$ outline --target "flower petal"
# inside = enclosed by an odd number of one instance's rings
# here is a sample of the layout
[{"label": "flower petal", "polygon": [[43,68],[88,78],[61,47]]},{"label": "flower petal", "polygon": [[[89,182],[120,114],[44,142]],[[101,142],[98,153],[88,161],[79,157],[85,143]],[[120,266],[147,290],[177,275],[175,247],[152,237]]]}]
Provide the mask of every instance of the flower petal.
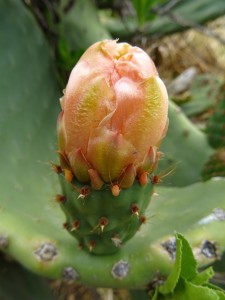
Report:
[{"label": "flower petal", "polygon": [[58,142],[58,146],[60,151],[64,151],[66,144],[66,135],[64,121],[64,111],[61,111],[59,114],[57,121],[57,132]]},{"label": "flower petal", "polygon": [[89,182],[90,179],[88,171],[91,167],[90,165],[84,156],[84,155],[81,149],[80,149],[70,152],[68,156],[72,170],[76,177],[79,181],[85,183]]},{"label": "flower petal", "polygon": [[104,183],[96,170],[92,169],[89,169],[88,171],[90,178],[92,187],[96,190],[97,190],[101,189]]},{"label": "flower petal", "polygon": [[114,95],[113,90],[110,89],[105,80],[105,79],[100,76],[96,77],[92,73],[92,77],[91,75],[84,79],[81,78],[76,81],[80,83],[80,85],[75,91],[70,80],[65,93],[66,100],[64,103],[65,119],[65,128],[67,135],[68,139],[67,146],[67,152],[71,152],[74,149],[82,148],[85,155],[87,147],[90,134],[92,130],[98,126],[102,119],[110,113],[114,109],[113,105],[114,99]]},{"label": "flower petal", "polygon": [[137,112],[131,116],[133,122],[129,122],[129,127],[127,126],[125,127],[123,132],[125,139],[132,143],[136,149],[138,149],[140,157],[141,156],[145,155],[147,149],[155,145],[160,141],[165,128],[167,123],[168,97],[165,86],[159,77],[155,76],[148,79],[143,82],[141,86],[143,90],[143,97],[137,104]]},{"label": "flower petal", "polygon": [[92,134],[90,138],[88,147],[87,158],[100,175],[105,182],[112,182],[118,178],[121,174],[124,169],[130,164],[135,161],[136,157],[136,150],[130,143],[126,141],[120,133],[114,132],[104,128],[97,128]]}]

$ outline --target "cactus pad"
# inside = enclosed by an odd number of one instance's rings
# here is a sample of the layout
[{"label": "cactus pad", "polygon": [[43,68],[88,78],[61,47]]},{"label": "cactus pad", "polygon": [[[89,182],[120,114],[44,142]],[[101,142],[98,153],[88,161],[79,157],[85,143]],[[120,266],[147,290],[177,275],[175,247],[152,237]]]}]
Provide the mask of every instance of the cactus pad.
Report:
[{"label": "cactus pad", "polygon": [[[0,86],[2,98],[0,114],[1,162],[0,183],[1,187],[0,210],[0,250],[6,253],[30,270],[41,275],[68,281],[77,281],[89,286],[138,288],[147,286],[150,282],[156,283],[160,282],[160,276],[166,277],[174,264],[173,253],[174,249],[173,236],[175,230],[182,232],[190,242],[200,266],[208,265],[220,257],[225,248],[225,240],[224,236],[225,226],[225,201],[224,197],[225,189],[224,180],[212,180],[182,188],[157,187],[156,191],[159,195],[154,195],[149,206],[146,211],[146,224],[140,228],[136,235],[123,246],[120,251],[110,255],[92,255],[86,251],[81,251],[76,240],[72,238],[62,226],[64,216],[54,198],[59,192],[58,178],[50,171],[50,161],[56,159],[55,150],[55,120],[58,113],[55,100],[59,94],[49,49],[30,12],[26,10],[21,1],[3,0],[0,4],[0,41],[2,39],[0,64],[4,75],[1,79]],[[190,147],[192,158],[199,148],[197,135]]]},{"label": "cactus pad", "polygon": [[215,148],[225,147],[225,82],[220,89],[219,101],[217,105],[216,105],[213,113],[209,119],[207,125],[206,132],[208,136],[209,143]]},{"label": "cactus pad", "polygon": [[222,149],[218,149],[213,155],[212,154],[206,164],[205,163],[204,167],[202,171],[202,177],[204,181],[209,179],[213,177],[225,177],[225,148],[220,148]]},{"label": "cactus pad", "polygon": [[162,181],[164,185],[185,186],[201,180],[201,172],[202,168],[207,161],[209,156],[213,153],[213,149],[208,144],[205,134],[198,129],[185,115],[179,107],[171,101],[169,103],[169,127],[168,132],[162,143],[160,148],[166,156],[159,162],[159,172],[165,170],[171,165],[175,167],[175,171]]}]

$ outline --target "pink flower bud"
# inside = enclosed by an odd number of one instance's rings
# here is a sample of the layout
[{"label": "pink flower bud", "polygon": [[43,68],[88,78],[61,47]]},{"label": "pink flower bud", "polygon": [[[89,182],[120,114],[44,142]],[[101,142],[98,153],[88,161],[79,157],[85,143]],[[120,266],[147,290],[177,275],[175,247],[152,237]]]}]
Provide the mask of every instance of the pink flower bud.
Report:
[{"label": "pink flower bud", "polygon": [[78,181],[92,184],[92,187],[100,188],[103,182],[111,184],[115,183],[121,188],[126,188],[132,185],[135,178],[140,178],[142,173],[151,173],[158,157],[156,153],[159,145],[167,130],[168,118],[168,98],[166,89],[157,72],[155,65],[148,55],[141,48],[133,47],[126,43],[119,43],[113,40],[105,40],[94,44],[88,48],[72,71],[61,103],[62,111],[58,119],[58,142],[60,150],[68,159],[71,170]]}]

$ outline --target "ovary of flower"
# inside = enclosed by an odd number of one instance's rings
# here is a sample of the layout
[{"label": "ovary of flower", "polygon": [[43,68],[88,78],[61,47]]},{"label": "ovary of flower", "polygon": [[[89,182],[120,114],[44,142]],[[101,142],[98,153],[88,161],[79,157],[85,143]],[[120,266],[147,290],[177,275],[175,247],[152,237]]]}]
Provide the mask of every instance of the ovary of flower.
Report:
[{"label": "ovary of flower", "polygon": [[133,47],[126,43],[118,43],[112,40],[105,40],[94,44],[88,48],[72,71],[61,103],[62,111],[58,119],[58,138],[60,151],[68,158],[71,170],[79,182],[91,183],[93,188],[100,189],[104,183],[109,183],[111,187],[116,185],[119,189],[131,186],[136,178],[141,178],[141,174],[151,173],[158,157],[156,153],[159,145],[167,130],[168,118],[168,98],[166,89],[157,72],[155,65],[147,54],[138,47]]}]

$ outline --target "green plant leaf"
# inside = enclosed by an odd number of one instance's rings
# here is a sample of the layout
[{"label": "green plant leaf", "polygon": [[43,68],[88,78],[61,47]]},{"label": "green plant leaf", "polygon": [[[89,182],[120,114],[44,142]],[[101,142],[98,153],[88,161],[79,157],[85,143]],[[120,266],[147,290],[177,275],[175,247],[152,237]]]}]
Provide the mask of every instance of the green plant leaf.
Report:
[{"label": "green plant leaf", "polygon": [[182,277],[189,280],[197,275],[196,269],[197,265],[191,249],[190,246],[184,237],[180,234],[176,234],[176,260],[173,269],[168,277],[166,281],[163,285],[159,287],[159,292],[163,294],[167,294],[173,292],[177,284],[180,277]]},{"label": "green plant leaf", "polygon": [[177,235],[176,240],[176,260],[173,268],[166,281],[163,285],[159,287],[159,292],[164,295],[174,291],[180,277],[180,274],[182,270],[182,241]]},{"label": "green plant leaf", "polygon": [[214,272],[212,267],[210,267],[206,269],[200,273],[197,274],[195,278],[193,278],[192,283],[196,284],[197,285],[202,285],[208,283],[209,280],[214,276]]},{"label": "green plant leaf", "polygon": [[176,243],[177,247],[176,252],[176,261],[172,270],[165,283],[157,288],[153,298],[153,300],[187,300],[191,299],[206,300],[204,299],[215,300],[224,299],[225,295],[225,292],[213,285],[208,283],[208,280],[214,275],[212,268],[207,269],[201,273],[197,273],[197,265],[191,248],[188,242],[179,232],[176,236]]},{"label": "green plant leaf", "polygon": [[194,278],[197,274],[197,263],[195,259],[191,248],[189,244],[185,238],[180,234],[178,233],[176,236],[177,241],[178,239],[182,241],[182,250],[181,269],[180,276],[188,280],[190,280]]},{"label": "green plant leaf", "polygon": [[174,294],[167,295],[166,297],[158,298],[157,300],[163,299],[167,300],[171,299],[172,300],[187,300],[192,299],[205,300],[217,300],[221,299],[218,294],[217,291],[214,290],[204,286],[200,286],[196,285],[191,282],[184,279],[181,279]]},{"label": "green plant leaf", "polygon": [[206,283],[205,286],[210,288],[211,289],[212,289],[216,292],[219,297],[220,300],[224,300],[225,298],[225,294],[224,289],[221,288],[215,285],[210,283]]},{"label": "green plant leaf", "polygon": [[[138,21],[139,26],[142,26],[147,20],[152,19],[153,19],[155,15],[151,14],[150,11],[151,7],[155,5],[160,0],[132,0],[133,5],[135,9]],[[161,0],[160,2],[162,2]]]}]

